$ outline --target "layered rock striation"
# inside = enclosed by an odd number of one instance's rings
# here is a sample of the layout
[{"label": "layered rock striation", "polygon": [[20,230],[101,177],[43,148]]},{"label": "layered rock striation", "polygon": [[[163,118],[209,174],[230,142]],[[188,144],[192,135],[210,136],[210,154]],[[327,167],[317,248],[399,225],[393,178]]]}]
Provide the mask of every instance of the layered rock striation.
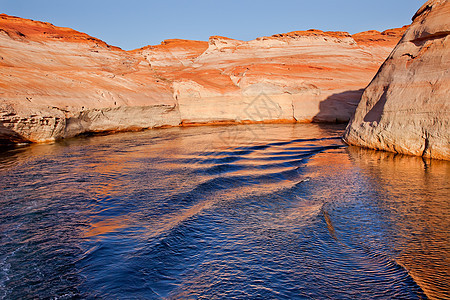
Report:
[{"label": "layered rock striation", "polygon": [[344,32],[325,32],[318,30],[300,31],[260,38],[250,41],[242,41],[216,36],[210,38],[209,42],[182,40],[167,40],[156,46],[149,46],[131,51],[125,51],[83,33],[67,28],[56,27],[51,24],[4,15],[0,16],[0,142],[39,142],[71,137],[84,132],[139,130],[147,128],[196,124],[272,122],[325,122],[348,121],[355,110],[363,90],[399,39],[406,28],[388,30],[384,32],[372,31],[351,35]]},{"label": "layered rock striation", "polygon": [[68,28],[60,28],[47,23],[0,15],[0,140],[19,142],[27,141],[38,142],[73,136],[84,132],[115,131],[132,130],[167,125],[179,125],[180,119],[177,104],[173,97],[170,84],[160,78],[149,66],[146,60],[115,47],[110,46],[99,40]]},{"label": "layered rock striation", "polygon": [[229,122],[309,122],[313,121],[326,122],[347,122],[356,108],[362,93],[362,89],[368,84],[381,63],[385,59],[406,28],[402,28],[382,32],[374,31],[358,34],[354,37],[344,32],[325,32],[318,30],[300,31],[260,38],[250,41],[243,41],[217,36],[211,37],[208,43],[174,40],[165,41],[161,45],[139,49],[133,52],[144,57],[155,70],[171,82],[175,98],[178,100],[182,123]]},{"label": "layered rock striation", "polygon": [[347,128],[344,138],[349,144],[394,152],[450,160],[450,103],[449,99],[450,91],[450,40],[448,36],[450,32],[450,3],[445,0],[430,0],[420,8],[413,18],[413,22],[393,51],[382,66],[373,80],[365,91],[354,116]]}]

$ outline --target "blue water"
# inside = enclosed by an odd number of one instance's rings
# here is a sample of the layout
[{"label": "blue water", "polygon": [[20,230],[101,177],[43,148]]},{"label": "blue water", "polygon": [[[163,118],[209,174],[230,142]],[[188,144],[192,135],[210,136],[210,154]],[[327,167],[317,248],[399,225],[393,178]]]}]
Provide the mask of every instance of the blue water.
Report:
[{"label": "blue water", "polygon": [[337,125],[285,124],[212,127],[176,128],[103,136],[86,136],[50,144],[21,147],[0,152],[0,299],[308,299],[450,299],[450,202],[449,163],[344,146],[340,139],[344,127]]}]

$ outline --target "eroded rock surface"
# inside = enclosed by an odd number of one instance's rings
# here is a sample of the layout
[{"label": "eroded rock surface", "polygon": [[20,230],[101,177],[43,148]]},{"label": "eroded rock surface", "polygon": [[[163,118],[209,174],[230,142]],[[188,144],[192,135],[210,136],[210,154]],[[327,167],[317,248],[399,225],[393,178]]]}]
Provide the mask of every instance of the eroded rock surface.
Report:
[{"label": "eroded rock surface", "polygon": [[0,140],[40,142],[73,136],[86,131],[118,131],[151,128],[166,125],[177,125],[181,122],[177,104],[173,97],[170,84],[159,78],[144,59],[82,33],[66,28],[56,27],[47,23],[0,15]]},{"label": "eroded rock surface", "polygon": [[149,46],[131,51],[125,51],[72,29],[57,27],[51,24],[4,15],[0,17],[0,142],[20,142],[27,141],[38,142],[70,137],[85,132],[120,131],[198,123],[295,122],[323,122],[348,121],[355,110],[363,90],[406,29],[394,29],[383,32],[371,31],[353,35],[343,32],[323,32],[319,30],[300,31],[260,38],[248,42],[215,36],[208,41],[167,40],[156,46]]},{"label": "eroded rock surface", "polygon": [[450,41],[448,35],[450,31],[450,2],[443,0],[430,0],[421,7],[413,18],[412,24],[365,91],[354,117],[348,125],[344,138],[349,144],[401,153],[450,160],[450,103],[449,99],[450,91]]},{"label": "eroded rock surface", "polygon": [[373,31],[361,33],[352,36],[345,32],[324,32],[319,30],[299,31],[259,38],[248,42],[217,36],[211,37],[208,43],[182,40],[168,40],[157,46],[149,46],[132,52],[144,57],[157,72],[172,82],[174,96],[179,102],[181,118],[185,123],[222,122],[263,122],[267,121],[308,122],[314,121],[325,122],[348,121],[354,112],[362,94],[362,92],[401,36],[406,28],[399,28],[383,32]]}]

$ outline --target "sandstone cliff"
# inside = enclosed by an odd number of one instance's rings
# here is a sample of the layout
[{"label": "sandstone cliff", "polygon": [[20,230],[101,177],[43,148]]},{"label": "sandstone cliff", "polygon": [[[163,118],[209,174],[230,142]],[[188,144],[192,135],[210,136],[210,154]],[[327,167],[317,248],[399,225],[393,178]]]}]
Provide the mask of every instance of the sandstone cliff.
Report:
[{"label": "sandstone cliff", "polygon": [[60,28],[47,23],[0,15],[0,141],[44,141],[73,136],[84,132],[132,130],[165,125],[178,125],[180,121],[179,113],[169,84],[158,77],[145,60],[87,35],[68,28]]},{"label": "sandstone cliff", "polygon": [[354,117],[348,125],[344,138],[349,144],[401,153],[450,160],[450,133],[449,129],[450,113],[450,104],[449,100],[450,90],[450,41],[448,35],[450,31],[450,3],[446,0],[430,0],[422,6],[414,16],[412,24],[365,91]]},{"label": "sandstone cliff", "polygon": [[0,15],[0,143],[32,141],[37,142],[69,137],[85,132],[136,130],[155,127],[197,123],[212,123],[348,121],[355,110],[363,90],[404,32],[405,28],[389,30],[384,32],[370,31],[351,36],[343,32],[301,31],[260,38],[247,42],[221,37],[211,37],[209,42],[181,40],[167,40],[159,45],[128,51],[109,45],[95,38],[68,28],[57,27],[47,23]]},{"label": "sandstone cliff", "polygon": [[168,40],[157,46],[138,49],[133,52],[144,57],[154,69],[172,83],[174,97],[178,100],[182,123],[225,122],[229,123],[244,122],[269,122],[273,121],[296,122],[347,122],[354,112],[362,94],[362,89],[366,87],[381,63],[388,55],[406,28],[400,28],[384,32],[372,31],[358,34],[352,36],[344,32],[325,32],[318,30],[300,31],[259,38],[248,42],[217,36],[211,37],[208,43],[179,40]]}]

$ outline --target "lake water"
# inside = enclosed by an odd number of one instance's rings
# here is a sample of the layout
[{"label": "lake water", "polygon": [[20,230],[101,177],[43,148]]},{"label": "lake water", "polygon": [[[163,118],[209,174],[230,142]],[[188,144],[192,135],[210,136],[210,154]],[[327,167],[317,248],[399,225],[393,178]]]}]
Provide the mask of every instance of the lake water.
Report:
[{"label": "lake water", "polygon": [[175,128],[104,136],[81,137],[50,144],[29,146],[1,151],[0,156],[0,299],[70,299],[74,298],[131,299],[323,299],[331,298],[392,299],[448,299],[450,279],[450,163],[344,146],[340,139],[344,127],[338,125],[285,124],[212,127]]}]

